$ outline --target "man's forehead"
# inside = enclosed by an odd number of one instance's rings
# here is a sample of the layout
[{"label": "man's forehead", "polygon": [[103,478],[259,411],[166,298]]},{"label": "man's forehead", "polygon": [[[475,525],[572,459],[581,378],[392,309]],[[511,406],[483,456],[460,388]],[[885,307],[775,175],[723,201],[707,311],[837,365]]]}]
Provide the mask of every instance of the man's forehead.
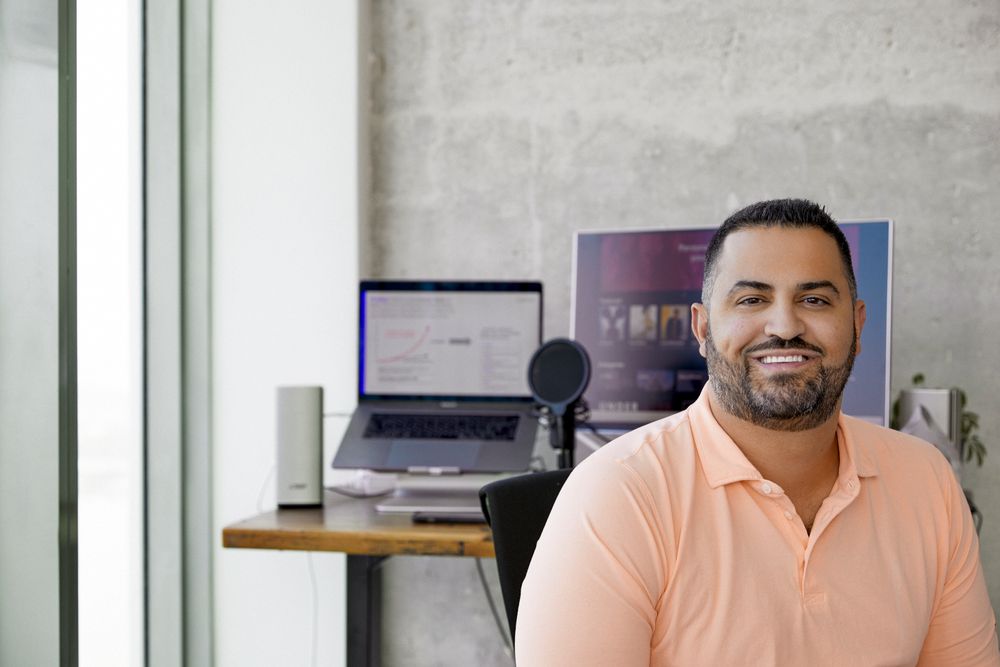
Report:
[{"label": "man's forehead", "polygon": [[725,240],[717,261],[715,290],[729,291],[738,282],[767,284],[775,287],[798,284],[807,284],[827,281],[844,290],[849,282],[836,240],[820,229],[772,226],[747,229],[731,233]]}]

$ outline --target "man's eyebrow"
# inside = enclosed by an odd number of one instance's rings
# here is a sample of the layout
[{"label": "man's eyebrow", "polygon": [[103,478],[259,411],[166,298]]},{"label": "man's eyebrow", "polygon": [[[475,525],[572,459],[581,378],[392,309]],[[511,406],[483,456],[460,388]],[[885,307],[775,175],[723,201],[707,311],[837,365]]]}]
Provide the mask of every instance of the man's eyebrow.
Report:
[{"label": "man's eyebrow", "polygon": [[797,286],[798,291],[810,291],[822,289],[830,289],[839,297],[840,292],[836,285],[830,281],[826,280],[821,280],[819,281],[812,281],[801,283]]},{"label": "man's eyebrow", "polygon": [[[749,290],[767,292],[774,292],[774,287],[768,283],[751,280],[739,280],[733,284],[729,291],[729,295],[745,290]],[[796,291],[810,291],[824,289],[828,289],[834,292],[839,297],[840,291],[833,282],[826,280],[801,282],[796,287]]]},{"label": "man's eyebrow", "polygon": [[733,284],[728,293],[730,295],[738,291],[745,290],[751,290],[769,292],[774,292],[774,287],[770,284],[758,281],[746,280],[740,280]]}]

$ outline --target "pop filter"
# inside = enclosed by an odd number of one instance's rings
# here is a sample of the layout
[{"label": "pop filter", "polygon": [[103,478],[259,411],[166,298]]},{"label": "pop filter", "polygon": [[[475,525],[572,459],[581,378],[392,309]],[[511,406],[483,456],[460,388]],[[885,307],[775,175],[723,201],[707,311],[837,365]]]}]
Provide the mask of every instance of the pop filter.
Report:
[{"label": "pop filter", "polygon": [[591,372],[589,356],[581,344],[567,338],[557,338],[546,342],[534,353],[529,363],[528,376],[529,386],[535,401],[547,409],[552,418],[550,428],[552,446],[560,451],[560,467],[572,467],[575,427],[575,409],[589,383]]}]

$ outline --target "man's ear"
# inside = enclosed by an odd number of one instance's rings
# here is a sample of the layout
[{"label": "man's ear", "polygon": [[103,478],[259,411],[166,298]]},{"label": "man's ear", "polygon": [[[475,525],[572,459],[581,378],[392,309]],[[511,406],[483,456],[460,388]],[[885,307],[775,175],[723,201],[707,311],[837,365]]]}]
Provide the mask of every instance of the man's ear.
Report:
[{"label": "man's ear", "polygon": [[861,353],[861,338],[862,332],[866,319],[866,305],[863,300],[857,299],[854,305],[854,320],[856,340],[856,355]]},{"label": "man's ear", "polygon": [[705,305],[700,303],[693,303],[691,306],[691,323],[692,331],[699,342],[699,352],[702,356],[707,358],[707,352],[705,342],[707,338],[709,322],[708,321],[708,311]]}]

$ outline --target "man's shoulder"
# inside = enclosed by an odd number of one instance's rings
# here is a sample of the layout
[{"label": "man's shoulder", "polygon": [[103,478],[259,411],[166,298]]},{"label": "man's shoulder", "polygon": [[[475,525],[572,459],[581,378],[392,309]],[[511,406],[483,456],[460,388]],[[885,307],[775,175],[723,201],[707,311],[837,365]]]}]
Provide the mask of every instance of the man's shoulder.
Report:
[{"label": "man's shoulder", "polygon": [[842,423],[849,432],[856,438],[858,442],[881,450],[887,448],[891,454],[898,455],[904,453],[917,456],[928,456],[938,451],[928,442],[908,434],[855,417],[847,415],[841,415]]},{"label": "man's shoulder", "polygon": [[682,412],[633,430],[604,445],[579,463],[564,485],[556,504],[572,507],[572,516],[587,515],[593,521],[619,523],[629,516],[638,519],[646,526],[659,526],[658,531],[670,521],[671,499],[697,483],[697,455],[692,443],[691,428],[686,413]]},{"label": "man's shoulder", "polygon": [[693,439],[687,411],[682,411],[627,432],[604,445],[581,463],[582,467],[600,469],[601,473],[617,476],[647,478],[650,474],[660,478],[666,471],[676,467],[680,461],[694,455]]},{"label": "man's shoulder", "polygon": [[923,471],[937,475],[944,470],[950,470],[950,466],[942,453],[930,443],[908,434],[904,433],[854,417],[842,415],[841,420],[845,433],[851,440],[856,450],[868,463],[876,466],[880,474],[899,475],[908,475]]}]

